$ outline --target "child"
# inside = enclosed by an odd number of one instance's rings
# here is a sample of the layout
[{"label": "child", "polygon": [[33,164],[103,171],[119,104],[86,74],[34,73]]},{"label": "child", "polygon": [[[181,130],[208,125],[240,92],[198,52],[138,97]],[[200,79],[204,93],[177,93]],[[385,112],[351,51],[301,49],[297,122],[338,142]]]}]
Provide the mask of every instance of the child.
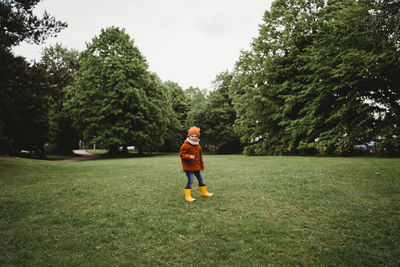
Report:
[{"label": "child", "polygon": [[188,138],[184,142],[180,150],[180,154],[182,165],[187,177],[187,184],[185,188],[185,201],[192,202],[196,200],[191,197],[191,187],[193,183],[193,175],[195,175],[198,181],[201,194],[201,196],[208,197],[213,197],[212,193],[207,192],[206,186],[204,183],[203,178],[200,171],[204,169],[204,165],[202,155],[202,150],[199,144],[200,128],[194,126],[189,129],[188,134]]}]

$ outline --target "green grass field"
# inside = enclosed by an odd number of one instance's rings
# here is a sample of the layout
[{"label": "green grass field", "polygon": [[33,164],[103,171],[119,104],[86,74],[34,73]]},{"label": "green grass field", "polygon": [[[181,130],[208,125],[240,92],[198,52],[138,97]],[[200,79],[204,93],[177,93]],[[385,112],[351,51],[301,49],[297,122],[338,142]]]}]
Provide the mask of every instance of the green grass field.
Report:
[{"label": "green grass field", "polygon": [[320,157],[248,157],[240,155],[204,155],[206,170],[202,173],[209,190],[215,194],[214,199],[201,198],[196,183],[193,189],[194,204],[185,202],[183,189],[186,181],[178,154],[138,158],[110,159],[76,162],[62,162],[0,157],[0,266],[193,266],[396,266],[400,266],[400,159]]}]

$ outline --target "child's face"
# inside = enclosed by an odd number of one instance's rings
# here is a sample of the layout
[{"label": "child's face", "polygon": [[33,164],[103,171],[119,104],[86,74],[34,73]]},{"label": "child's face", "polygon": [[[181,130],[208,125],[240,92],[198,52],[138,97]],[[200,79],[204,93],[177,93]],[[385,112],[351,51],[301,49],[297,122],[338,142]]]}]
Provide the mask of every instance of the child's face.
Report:
[{"label": "child's face", "polygon": [[193,142],[197,142],[199,138],[196,134],[193,134],[189,136],[189,139]]}]

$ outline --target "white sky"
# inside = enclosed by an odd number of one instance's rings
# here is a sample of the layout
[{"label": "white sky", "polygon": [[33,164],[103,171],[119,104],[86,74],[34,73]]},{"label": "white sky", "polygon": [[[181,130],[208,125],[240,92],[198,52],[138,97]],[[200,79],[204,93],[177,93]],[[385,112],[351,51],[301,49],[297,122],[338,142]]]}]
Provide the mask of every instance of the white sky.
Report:
[{"label": "white sky", "polygon": [[58,34],[56,38],[48,38],[43,46],[23,43],[13,49],[16,55],[21,55],[30,60],[35,59],[39,61],[43,47],[59,43],[68,48],[72,48],[83,51],[94,36],[98,36],[102,28],[113,26],[124,28],[141,52],[146,57],[151,71],[156,73],[164,81],[170,80],[176,82],[185,89],[191,86],[198,87],[202,89],[212,89],[211,83],[218,74],[226,70],[232,71],[235,63],[238,59],[241,50],[248,50],[253,38],[258,36],[258,27],[262,22],[262,18],[265,10],[270,8],[272,0],[123,0],[42,0],[35,8],[35,14],[42,18],[43,11],[47,10],[56,19],[67,22],[69,26]]}]

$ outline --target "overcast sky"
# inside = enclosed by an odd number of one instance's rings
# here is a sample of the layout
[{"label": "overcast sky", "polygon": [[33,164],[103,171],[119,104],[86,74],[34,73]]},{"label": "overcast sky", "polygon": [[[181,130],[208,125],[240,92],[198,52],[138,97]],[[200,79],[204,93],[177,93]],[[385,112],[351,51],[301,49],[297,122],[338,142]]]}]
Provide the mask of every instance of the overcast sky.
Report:
[{"label": "overcast sky", "polygon": [[248,50],[253,38],[258,36],[258,27],[262,22],[262,18],[265,10],[270,8],[272,0],[123,0],[43,0],[35,7],[35,14],[42,16],[44,9],[59,20],[66,21],[69,26],[56,37],[47,39],[46,43],[41,46],[22,43],[19,47],[14,48],[15,54],[25,56],[28,60],[39,59],[43,47],[59,43],[68,48],[72,48],[83,51],[94,36],[98,36],[103,28],[115,26],[125,29],[147,60],[151,71],[155,72],[164,81],[170,80],[176,82],[185,89],[191,86],[198,87],[202,89],[212,89],[212,82],[218,74],[226,70],[232,71],[235,63],[239,57],[241,49]]}]

